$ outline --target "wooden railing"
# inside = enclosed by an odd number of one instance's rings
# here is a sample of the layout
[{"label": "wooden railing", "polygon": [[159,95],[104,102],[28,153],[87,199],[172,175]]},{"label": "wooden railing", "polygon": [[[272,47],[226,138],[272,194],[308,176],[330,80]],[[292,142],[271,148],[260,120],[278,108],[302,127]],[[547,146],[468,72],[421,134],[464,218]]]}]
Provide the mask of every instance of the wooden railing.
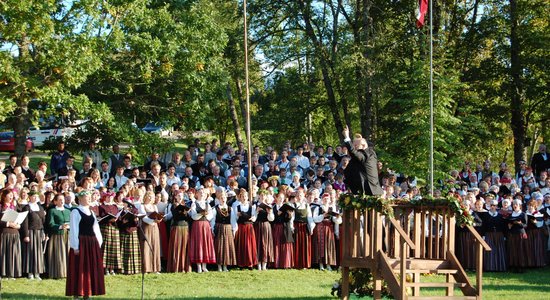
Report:
[{"label": "wooden railing", "polygon": [[[349,292],[349,286],[348,277],[350,268],[367,268],[371,270],[374,279],[375,299],[379,299],[381,295],[382,279],[386,281],[395,299],[406,299],[407,274],[411,274],[413,284],[408,284],[412,289],[412,295],[418,296],[420,292],[420,276],[422,270],[413,271],[413,261],[434,261],[434,265],[443,260],[446,266],[454,267],[458,274],[447,274],[447,295],[452,297],[454,289],[453,282],[455,277],[465,284],[460,287],[465,294],[480,298],[482,290],[483,249],[489,252],[490,248],[472,226],[468,227],[477,242],[477,265],[476,290],[469,282],[467,276],[454,254],[455,244],[455,232],[456,220],[449,206],[438,206],[422,207],[405,204],[393,205],[394,213],[394,218],[384,216],[372,209],[363,211],[357,210],[344,211],[343,222],[341,226],[342,258],[341,264],[343,280],[342,291],[343,299],[347,299]],[[394,275],[398,266],[398,276]]]}]

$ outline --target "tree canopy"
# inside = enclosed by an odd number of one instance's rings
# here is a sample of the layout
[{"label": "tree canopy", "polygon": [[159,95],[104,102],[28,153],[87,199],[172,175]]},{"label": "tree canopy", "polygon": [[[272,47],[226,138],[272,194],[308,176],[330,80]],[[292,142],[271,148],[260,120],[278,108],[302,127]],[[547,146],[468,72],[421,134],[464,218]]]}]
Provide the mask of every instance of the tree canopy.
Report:
[{"label": "tree canopy", "polygon": [[[142,125],[149,121],[165,122],[189,133],[196,130],[211,130],[222,140],[243,141],[245,103],[242,2],[217,0],[73,0],[23,1],[8,0],[0,2],[0,104],[3,108],[0,120],[16,132],[17,153],[23,153],[26,130],[43,115],[63,115],[89,121],[88,137],[105,141],[139,141],[138,134],[128,129],[132,122]],[[253,144],[280,146],[287,140],[297,143],[309,140],[321,145],[335,145],[340,142],[342,128],[347,125],[374,143],[381,159],[392,168],[422,177],[428,173],[429,117],[429,84],[428,25],[418,29],[415,24],[416,1],[356,0],[249,0],[252,131]],[[465,159],[515,162],[530,156],[537,143],[548,140],[550,115],[549,104],[550,36],[550,2],[543,0],[470,0],[464,1],[434,0],[433,15],[434,47],[435,164],[442,177],[449,164],[456,164]],[[28,107],[33,100],[45,103],[42,112]]]}]

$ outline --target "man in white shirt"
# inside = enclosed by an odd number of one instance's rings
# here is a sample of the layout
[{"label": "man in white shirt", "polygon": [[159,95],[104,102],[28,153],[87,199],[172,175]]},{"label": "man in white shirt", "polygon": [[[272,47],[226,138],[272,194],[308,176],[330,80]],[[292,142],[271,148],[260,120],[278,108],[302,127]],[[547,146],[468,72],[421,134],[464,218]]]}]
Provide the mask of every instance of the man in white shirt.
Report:
[{"label": "man in white shirt", "polygon": [[118,188],[122,187],[128,180],[129,179],[125,176],[124,175],[124,167],[122,166],[118,166],[116,170],[116,173],[114,177],[115,179],[117,189]]},{"label": "man in white shirt", "polygon": [[309,168],[310,164],[309,159],[303,155],[303,147],[299,147],[298,146],[297,153],[295,156],[298,166],[299,166],[303,169],[301,170],[306,170]]}]

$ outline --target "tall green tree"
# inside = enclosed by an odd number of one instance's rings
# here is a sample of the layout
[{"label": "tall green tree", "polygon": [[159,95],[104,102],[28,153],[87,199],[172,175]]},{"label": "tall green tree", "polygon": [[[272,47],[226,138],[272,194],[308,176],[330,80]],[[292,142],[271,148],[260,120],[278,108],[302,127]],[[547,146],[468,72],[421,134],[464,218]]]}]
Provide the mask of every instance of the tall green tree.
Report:
[{"label": "tall green tree", "polygon": [[7,0],[0,2],[0,72],[0,95],[4,110],[2,115],[11,125],[15,133],[15,153],[19,155],[24,153],[27,132],[30,126],[38,121],[39,112],[30,110],[28,105],[34,100],[47,104],[47,113],[66,116],[73,118],[108,119],[110,114],[102,103],[91,103],[84,94],[72,92],[86,80],[87,76],[99,68],[102,62],[96,52],[99,39],[95,27],[98,17],[99,1],[55,1],[27,1]]}]

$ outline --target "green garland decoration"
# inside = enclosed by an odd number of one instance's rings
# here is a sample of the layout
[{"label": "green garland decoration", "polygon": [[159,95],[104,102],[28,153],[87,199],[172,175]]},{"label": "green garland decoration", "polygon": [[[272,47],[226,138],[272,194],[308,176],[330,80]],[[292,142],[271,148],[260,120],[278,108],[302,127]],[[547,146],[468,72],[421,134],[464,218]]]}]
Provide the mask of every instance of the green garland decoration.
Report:
[{"label": "green garland decoration", "polygon": [[473,225],[474,220],[468,208],[460,202],[460,200],[452,195],[440,198],[434,198],[430,196],[419,197],[411,200],[392,200],[381,198],[377,196],[345,194],[342,194],[338,201],[339,206],[344,210],[368,210],[373,209],[385,216],[393,218],[394,216],[394,212],[393,205],[400,204],[408,204],[418,208],[425,207],[437,207],[446,206],[450,208],[449,214],[453,214],[456,218],[457,225]]}]

